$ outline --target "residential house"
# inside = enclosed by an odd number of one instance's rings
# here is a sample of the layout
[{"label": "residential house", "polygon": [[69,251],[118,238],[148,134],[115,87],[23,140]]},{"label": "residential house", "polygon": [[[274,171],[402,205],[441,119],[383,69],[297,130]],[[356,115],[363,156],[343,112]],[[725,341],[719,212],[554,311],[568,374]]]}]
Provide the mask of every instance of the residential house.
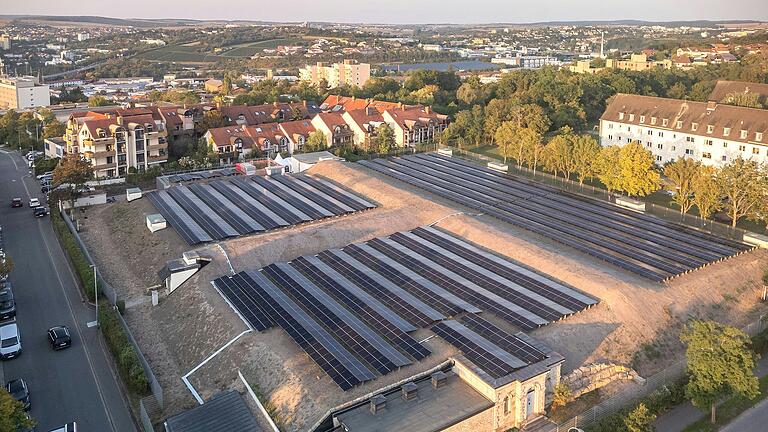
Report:
[{"label": "residential house", "polygon": [[208,79],[204,84],[204,88],[206,92],[213,93],[219,93],[222,91],[223,87],[223,82],[222,80],[214,79]]},{"label": "residential house", "polygon": [[330,112],[326,113],[319,113],[312,119],[311,123],[315,130],[322,132],[325,136],[329,146],[334,147],[350,144],[352,144],[354,134],[349,126],[346,122],[341,114],[337,112]]},{"label": "residential house", "polygon": [[690,157],[707,165],[722,166],[737,158],[750,159],[763,163],[768,161],[768,110],[720,104],[715,101],[701,102],[625,94],[617,94],[610,101],[600,120],[600,141],[603,146],[617,145],[622,146],[632,142],[639,142],[654,155],[654,159],[659,165],[676,160],[681,157]]},{"label": "residential house", "polygon": [[414,106],[412,107],[402,106],[398,108],[385,110],[382,114],[384,121],[394,130],[395,140],[398,147],[408,147],[433,140],[448,127],[448,116],[436,113],[429,106]]},{"label": "residential house", "polygon": [[353,132],[353,143],[357,146],[367,148],[370,141],[371,137],[375,135],[376,129],[382,124],[386,124],[383,116],[379,110],[372,106],[365,107],[367,108],[345,111],[341,114],[343,119]]}]

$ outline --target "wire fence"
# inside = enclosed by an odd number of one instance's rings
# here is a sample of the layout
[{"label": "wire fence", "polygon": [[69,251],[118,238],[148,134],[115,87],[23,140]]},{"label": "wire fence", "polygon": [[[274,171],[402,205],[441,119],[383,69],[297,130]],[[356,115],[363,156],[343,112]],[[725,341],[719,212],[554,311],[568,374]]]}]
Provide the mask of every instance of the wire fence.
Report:
[{"label": "wire fence", "polygon": [[[664,391],[667,386],[675,383],[685,376],[687,366],[685,359],[681,359],[659,372],[646,378],[641,385],[631,387],[625,390],[560,424],[556,426],[555,432],[564,432],[573,427],[584,428],[593,425],[603,417],[614,414],[641,398],[649,395],[655,391]],[[756,320],[741,329],[749,336],[754,337],[766,329],[766,315],[762,315]]]},{"label": "wire fence", "polygon": [[[116,290],[103,278],[88,250],[81,238],[71,219],[65,210],[61,209],[59,211],[69,230],[75,239],[78,245],[89,264],[96,269],[96,274],[97,284],[101,292],[108,300],[111,305],[115,307],[120,300]],[[151,391],[161,408],[164,406],[164,398],[163,389],[156,377],[128,325],[121,313],[116,313],[119,322],[134,349],[147,377]]]},{"label": "wire fence", "polygon": [[[608,192],[604,189],[538,170],[533,170],[527,167],[509,163],[507,172],[524,179],[534,180],[538,184],[543,184],[573,193],[610,202],[615,204],[617,196],[622,198],[621,194]],[[696,229],[713,234],[739,241],[743,241],[744,236],[749,231],[691,214],[684,214],[677,210],[664,206],[645,201],[645,212],[674,223],[681,223]],[[500,163],[499,159],[468,150],[450,146],[439,146],[439,148],[450,150],[457,156],[470,160],[488,163]]]}]

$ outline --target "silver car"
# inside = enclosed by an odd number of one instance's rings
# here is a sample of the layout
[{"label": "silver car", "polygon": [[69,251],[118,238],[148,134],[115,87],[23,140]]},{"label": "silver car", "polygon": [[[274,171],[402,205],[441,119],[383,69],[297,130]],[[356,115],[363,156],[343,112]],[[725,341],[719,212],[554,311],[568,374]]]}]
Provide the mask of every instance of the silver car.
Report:
[{"label": "silver car", "polygon": [[0,326],[0,359],[5,360],[15,358],[21,354],[22,350],[21,338],[17,324],[14,322]]}]

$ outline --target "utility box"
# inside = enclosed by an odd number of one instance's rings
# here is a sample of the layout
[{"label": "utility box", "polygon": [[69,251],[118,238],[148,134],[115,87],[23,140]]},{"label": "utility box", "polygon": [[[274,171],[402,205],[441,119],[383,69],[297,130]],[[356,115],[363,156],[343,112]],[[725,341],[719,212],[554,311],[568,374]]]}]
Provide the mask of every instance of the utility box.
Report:
[{"label": "utility box", "polygon": [[126,190],[126,198],[129,202],[142,198],[142,190],[139,188],[130,188]]},{"label": "utility box", "polygon": [[487,167],[493,170],[506,173],[508,172],[508,166],[509,165],[492,162],[487,162]]},{"label": "utility box", "polygon": [[237,163],[235,167],[237,171],[244,175],[252,175],[256,174],[256,167],[251,163],[245,162],[241,162],[243,163]]},{"label": "utility box", "polygon": [[615,201],[617,205],[637,211],[641,212],[645,212],[646,208],[645,202],[635,199],[627,197],[617,197]]},{"label": "utility box", "polygon": [[167,223],[164,217],[160,214],[151,214],[146,217],[146,223],[147,227],[151,232],[155,232],[167,228]]},{"label": "utility box", "polygon": [[437,152],[440,155],[451,157],[452,157],[452,149],[438,149]]},{"label": "utility box", "polygon": [[752,233],[745,233],[743,236],[743,241],[748,244],[756,246],[762,248],[768,248],[768,236],[760,234]]}]

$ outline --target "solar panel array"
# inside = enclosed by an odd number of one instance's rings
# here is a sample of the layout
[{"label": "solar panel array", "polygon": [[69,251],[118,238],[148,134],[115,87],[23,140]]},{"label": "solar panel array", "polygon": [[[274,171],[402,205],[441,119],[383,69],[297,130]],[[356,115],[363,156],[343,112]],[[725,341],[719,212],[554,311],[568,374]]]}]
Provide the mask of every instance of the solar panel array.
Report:
[{"label": "solar panel array", "polygon": [[[539,274],[459,238],[431,227],[422,227],[415,230],[298,258],[288,263],[271,264],[256,272],[243,272],[216,280],[214,285],[254,330],[268,329],[274,323],[285,329],[291,336],[343,390],[363,382],[368,375],[384,375],[428,356],[431,352],[408,333],[458,315],[488,312],[522,329],[532,329],[597,304],[597,299]],[[509,353],[507,357],[529,362],[538,355],[527,344],[510,337],[492,324],[476,320],[466,322],[478,333]],[[341,367],[341,355],[350,356],[356,363]],[[306,334],[325,342],[325,351],[318,351],[316,341]],[[333,339],[336,345],[331,345],[326,336]]]},{"label": "solar panel array", "polygon": [[519,179],[463,160],[436,154],[420,154],[408,156],[359,162],[367,167],[517,226],[550,238],[647,278],[662,281],[703,266],[749,250],[750,246],[736,241],[715,236],[681,225],[614,205],[610,203],[565,192],[555,188]]},{"label": "solar panel array", "polygon": [[[469,360],[495,379],[501,378],[519,369],[546,358],[546,355],[531,345],[511,334],[505,332],[480,318],[469,315],[460,322],[452,320],[442,321],[431,328],[440,337],[458,349]],[[469,327],[461,323],[469,323],[474,326],[474,321],[467,321],[470,317],[485,326],[490,326],[492,331],[483,333],[483,327],[477,326]],[[508,349],[513,347],[514,351]]]},{"label": "solar panel array", "polygon": [[242,177],[176,186],[165,190],[148,193],[147,197],[183,239],[191,245],[255,233],[319,219],[347,214],[372,208],[376,206],[362,198],[326,181],[306,175],[280,176],[267,177]]}]

